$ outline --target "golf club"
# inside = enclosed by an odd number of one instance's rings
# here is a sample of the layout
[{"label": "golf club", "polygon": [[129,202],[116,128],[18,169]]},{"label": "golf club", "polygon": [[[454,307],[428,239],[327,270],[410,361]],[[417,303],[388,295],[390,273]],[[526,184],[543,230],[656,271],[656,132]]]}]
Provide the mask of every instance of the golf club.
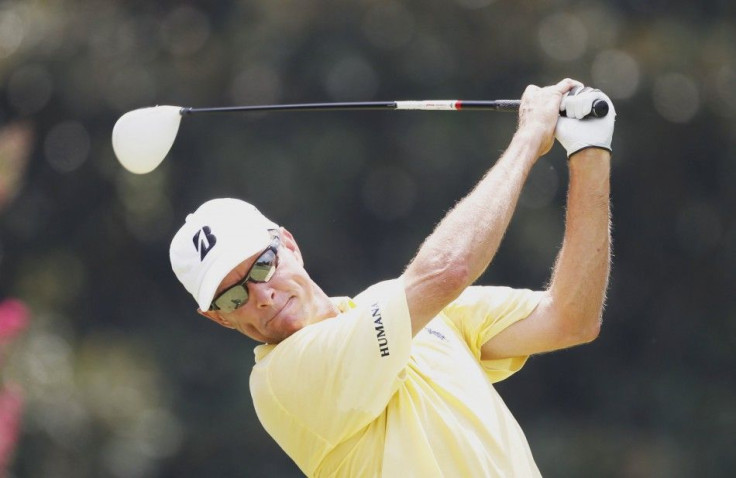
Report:
[{"label": "golf club", "polygon": [[[385,110],[482,111],[493,111],[514,112],[519,110],[520,100],[502,100],[479,101],[449,100],[319,103],[218,107],[204,107],[200,108],[163,105],[138,109],[129,112],[120,117],[113,128],[112,141],[114,151],[119,161],[128,171],[138,174],[144,174],[152,171],[162,162],[171,148],[176,137],[182,116],[211,113],[288,111]],[[587,116],[604,117],[608,113],[609,105],[603,100],[593,101],[591,113]]]}]

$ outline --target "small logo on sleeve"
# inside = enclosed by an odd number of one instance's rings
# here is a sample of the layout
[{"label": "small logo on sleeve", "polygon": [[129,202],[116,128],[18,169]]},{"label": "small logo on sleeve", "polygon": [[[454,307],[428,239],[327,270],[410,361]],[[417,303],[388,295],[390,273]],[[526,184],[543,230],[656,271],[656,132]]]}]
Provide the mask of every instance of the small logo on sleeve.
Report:
[{"label": "small logo on sleeve", "polygon": [[438,331],[428,327],[424,329],[430,334],[438,338],[443,341],[447,341],[447,339],[445,335]]},{"label": "small logo on sleeve", "polygon": [[385,329],[383,324],[379,306],[375,302],[370,308],[380,353],[380,357],[385,357],[390,355]]},{"label": "small logo on sleeve", "polygon": [[217,240],[215,235],[213,235],[209,226],[205,226],[197,231],[193,237],[193,241],[195,248],[200,254],[200,260],[203,261],[205,257],[214,246]]}]

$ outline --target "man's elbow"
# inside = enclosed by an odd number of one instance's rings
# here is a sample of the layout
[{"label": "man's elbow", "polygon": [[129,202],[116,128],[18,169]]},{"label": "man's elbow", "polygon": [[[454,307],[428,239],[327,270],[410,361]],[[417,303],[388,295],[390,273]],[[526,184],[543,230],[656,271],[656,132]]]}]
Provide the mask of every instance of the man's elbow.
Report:
[{"label": "man's elbow", "polygon": [[568,346],[582,345],[594,341],[600,334],[602,321],[601,314],[582,314],[578,313],[576,317],[568,316],[569,319],[564,327],[564,336]]},{"label": "man's elbow", "polygon": [[468,268],[460,265],[454,265],[439,271],[435,271],[434,276],[437,280],[432,295],[435,300],[442,304],[441,308],[443,308],[448,304],[454,300],[471,284],[472,280]]},{"label": "man's elbow", "polygon": [[581,327],[581,331],[580,335],[581,343],[589,343],[593,341],[599,337],[601,329],[602,321],[601,315],[597,314],[596,316],[587,322],[585,326]]},{"label": "man's elbow", "polygon": [[572,303],[563,305],[553,300],[550,310],[550,317],[554,326],[550,329],[554,335],[553,341],[556,345],[555,348],[561,349],[592,342],[599,336],[601,329],[601,320],[602,314],[600,310],[593,311],[589,310],[584,310]]},{"label": "man's elbow", "polygon": [[437,258],[431,261],[410,264],[404,274],[404,284],[413,322],[416,316],[421,327],[450,303],[457,298],[470,283],[471,279],[469,268],[457,265],[449,261],[443,262]]},{"label": "man's elbow", "polygon": [[554,325],[555,340],[561,348],[565,348],[592,342],[600,335],[602,322],[603,308],[603,301],[567,300],[549,291],[548,297],[550,305],[550,316]]},{"label": "man's elbow", "polygon": [[436,254],[428,260],[410,264],[404,275],[413,282],[421,285],[428,290],[432,291],[432,296],[437,297],[448,303],[453,300],[466,288],[473,282],[470,269],[466,263],[448,254]]}]

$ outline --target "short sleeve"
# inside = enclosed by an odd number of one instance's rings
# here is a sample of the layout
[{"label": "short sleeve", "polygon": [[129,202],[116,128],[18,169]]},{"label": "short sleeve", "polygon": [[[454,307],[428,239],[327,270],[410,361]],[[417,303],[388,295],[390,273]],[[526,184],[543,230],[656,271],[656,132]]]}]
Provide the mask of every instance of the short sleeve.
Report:
[{"label": "short sleeve", "polygon": [[[328,447],[345,439],[362,428],[382,412],[403,379],[411,348],[411,324],[402,279],[377,284],[355,299],[354,308],[336,317],[306,327],[272,348],[268,354],[257,362],[251,375],[251,389],[257,413],[267,429],[288,452],[290,441],[305,443],[314,442],[315,446]],[[318,450],[310,450],[306,455],[319,456]]]},{"label": "short sleeve", "polygon": [[[475,356],[480,360],[482,345],[512,324],[527,317],[535,308],[543,296],[542,292],[505,287],[487,286],[474,286],[468,288],[454,301],[443,310],[444,315],[459,332]],[[522,356],[503,359],[480,361],[491,381],[495,382],[505,379],[520,369],[525,363],[529,356]]]}]

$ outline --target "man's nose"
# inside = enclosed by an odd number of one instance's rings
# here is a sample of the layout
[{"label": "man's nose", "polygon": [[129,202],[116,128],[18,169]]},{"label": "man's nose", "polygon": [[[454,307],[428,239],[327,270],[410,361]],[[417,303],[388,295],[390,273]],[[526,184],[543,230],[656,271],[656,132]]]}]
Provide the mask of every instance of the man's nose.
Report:
[{"label": "man's nose", "polygon": [[248,285],[249,289],[249,293],[256,307],[261,308],[267,307],[273,304],[274,300],[275,292],[268,282],[249,282]]}]

